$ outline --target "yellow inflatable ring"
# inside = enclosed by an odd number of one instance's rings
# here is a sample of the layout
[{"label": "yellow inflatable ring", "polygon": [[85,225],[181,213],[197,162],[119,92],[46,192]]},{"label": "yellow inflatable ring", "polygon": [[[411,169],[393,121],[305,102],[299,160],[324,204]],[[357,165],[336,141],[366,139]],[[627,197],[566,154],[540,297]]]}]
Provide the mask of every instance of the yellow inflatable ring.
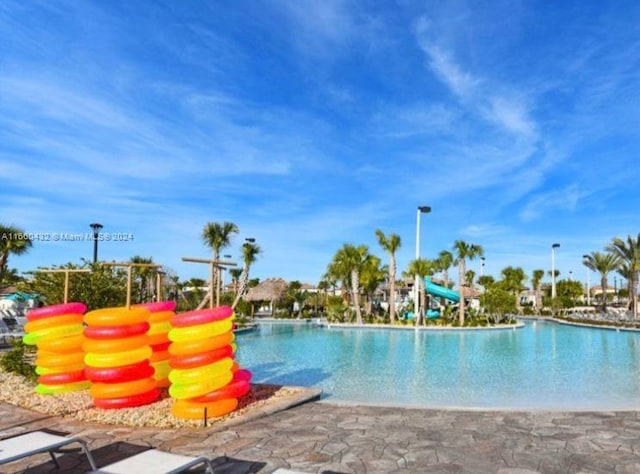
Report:
[{"label": "yellow inflatable ring", "polygon": [[148,392],[157,386],[154,378],[145,378],[128,382],[114,383],[94,383],[90,389],[90,394],[93,398],[100,399],[119,398],[137,395]]},{"label": "yellow inflatable ring", "polygon": [[225,333],[231,331],[233,323],[229,318],[225,320],[195,326],[191,326],[179,328],[173,328],[169,333],[169,339],[174,342],[180,342],[214,337]]},{"label": "yellow inflatable ring", "polygon": [[231,344],[235,338],[235,336],[232,332],[229,332],[210,338],[188,341],[173,342],[169,348],[170,354],[175,356],[190,355],[207,352],[221,348]]},{"label": "yellow inflatable ring", "polygon": [[35,361],[35,364],[40,367],[51,368],[62,367],[81,364],[83,362],[85,354],[82,352],[63,354],[59,354],[48,352],[43,355],[39,353]]},{"label": "yellow inflatable ring", "polygon": [[45,339],[38,342],[38,349],[41,350],[59,353],[82,352],[82,344],[84,341],[84,337],[81,333],[76,335],[52,339]]},{"label": "yellow inflatable ring", "polygon": [[81,334],[83,332],[83,328],[82,324],[71,324],[73,325],[68,325],[44,329],[31,333],[26,334],[23,338],[23,342],[28,345],[36,345],[42,340],[52,338],[57,338]]},{"label": "yellow inflatable ring", "polygon": [[172,383],[179,384],[190,384],[218,377],[228,373],[232,374],[231,370],[233,363],[232,358],[226,358],[211,364],[199,367],[187,369],[173,369],[169,375],[169,378]]},{"label": "yellow inflatable ring", "polygon": [[159,312],[154,312],[150,313],[148,320],[149,323],[152,324],[164,322],[170,322],[171,318],[176,314],[172,311],[161,311]]},{"label": "yellow inflatable ring", "polygon": [[150,358],[152,351],[148,346],[128,351],[106,354],[87,353],[84,359],[86,365],[98,368],[111,368],[134,364]]},{"label": "yellow inflatable ring", "polygon": [[35,389],[36,392],[40,394],[58,394],[87,389],[91,386],[91,382],[87,381],[82,381],[80,382],[70,383],[64,384],[50,385],[38,384]]},{"label": "yellow inflatable ring", "polygon": [[77,324],[81,324],[83,320],[83,314],[67,314],[59,316],[41,319],[29,322],[24,325],[24,329],[27,333],[31,333],[51,328],[68,325]]},{"label": "yellow inflatable ring", "polygon": [[171,368],[169,365],[167,360],[162,360],[164,361],[155,362],[151,364],[155,371],[153,378],[158,379],[168,378],[170,371],[171,373]]},{"label": "yellow inflatable ring", "polygon": [[146,346],[148,345],[148,341],[145,335],[109,340],[104,339],[102,340],[86,338],[82,346],[83,350],[88,353],[114,353],[127,351]]},{"label": "yellow inflatable ring", "polygon": [[202,403],[193,402],[186,400],[177,400],[173,405],[171,410],[173,415],[179,418],[188,419],[205,419],[205,408],[206,410],[206,418],[213,418],[223,416],[235,410],[238,405],[238,399],[234,398],[229,398],[214,402]]},{"label": "yellow inflatable ring", "polygon": [[231,372],[229,372],[212,379],[206,380],[191,384],[172,384],[169,390],[170,396],[177,399],[188,399],[197,397],[218,389],[223,387],[231,381],[233,376]]},{"label": "yellow inflatable ring", "polygon": [[163,322],[161,322],[151,323],[149,331],[147,333],[148,335],[167,334],[172,328],[171,323],[167,321]]},{"label": "yellow inflatable ring", "polygon": [[149,311],[142,307],[127,309],[123,307],[116,308],[105,308],[92,311],[85,314],[84,321],[87,325],[100,327],[111,326],[130,325],[145,322],[147,322],[149,315]]},{"label": "yellow inflatable ring", "polygon": [[80,363],[82,364],[77,364],[65,366],[53,367],[43,367],[37,366],[35,370],[36,374],[38,375],[61,374],[61,373],[74,372],[85,369],[84,363]]}]

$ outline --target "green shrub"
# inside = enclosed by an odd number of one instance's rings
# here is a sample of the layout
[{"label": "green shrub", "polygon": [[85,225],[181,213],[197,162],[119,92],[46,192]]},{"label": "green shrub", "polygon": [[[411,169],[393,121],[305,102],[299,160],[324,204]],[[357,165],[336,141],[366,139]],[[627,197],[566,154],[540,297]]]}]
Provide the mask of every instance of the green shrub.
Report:
[{"label": "green shrub", "polygon": [[37,376],[35,370],[35,366],[29,362],[34,356],[35,348],[31,346],[26,346],[20,338],[12,342],[13,349],[3,354],[0,358],[0,366],[5,371],[21,375],[30,380],[36,381]]}]

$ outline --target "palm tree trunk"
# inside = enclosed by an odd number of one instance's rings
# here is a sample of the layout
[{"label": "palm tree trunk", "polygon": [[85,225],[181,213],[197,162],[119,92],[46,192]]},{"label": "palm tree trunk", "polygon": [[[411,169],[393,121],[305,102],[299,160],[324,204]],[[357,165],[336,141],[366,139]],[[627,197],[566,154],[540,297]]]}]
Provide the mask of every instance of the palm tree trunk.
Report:
[{"label": "palm tree trunk", "polygon": [[396,312],[395,303],[395,275],[396,271],[395,266],[395,259],[391,257],[389,268],[389,312],[391,325],[395,323],[395,316]]},{"label": "palm tree trunk", "polygon": [[351,275],[352,285],[352,291],[353,301],[355,308],[357,320],[357,324],[363,324],[362,315],[360,308],[359,293],[359,274],[357,270],[353,270]]},{"label": "palm tree trunk", "polygon": [[232,305],[232,307],[234,310],[242,297],[246,289],[248,281],[249,268],[245,266],[240,277],[240,282],[238,291]]},{"label": "palm tree trunk", "polygon": [[606,313],[607,305],[607,292],[608,282],[606,276],[603,276],[601,280],[602,296],[601,294],[602,311]]},{"label": "palm tree trunk", "polygon": [[459,268],[459,287],[460,295],[459,318],[459,324],[460,326],[464,325],[465,317],[465,301],[463,284],[466,271],[466,264],[465,259],[460,259]]}]

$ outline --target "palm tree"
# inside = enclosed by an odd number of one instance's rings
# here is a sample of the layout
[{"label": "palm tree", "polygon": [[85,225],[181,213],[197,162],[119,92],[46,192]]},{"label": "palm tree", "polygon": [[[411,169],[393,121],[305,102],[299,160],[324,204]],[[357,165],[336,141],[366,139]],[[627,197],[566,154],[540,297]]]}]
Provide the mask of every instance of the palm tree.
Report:
[{"label": "palm tree", "polygon": [[247,284],[249,280],[249,273],[251,265],[256,261],[257,257],[261,252],[261,248],[257,244],[250,242],[246,242],[242,245],[243,263],[243,267],[240,279],[239,288],[232,306],[235,309],[243,295],[247,287]]},{"label": "palm tree", "polygon": [[0,224],[0,282],[3,281],[5,272],[7,268],[8,259],[10,255],[21,255],[27,252],[33,246],[32,242],[25,231],[15,226]]},{"label": "palm tree", "polygon": [[417,285],[420,302],[420,311],[415,315],[416,325],[418,326],[422,324],[425,305],[425,298],[424,283],[425,277],[433,275],[436,265],[434,262],[427,259],[419,258],[411,261],[408,267],[407,274],[413,275],[418,277],[418,280],[413,284]]},{"label": "palm tree", "polygon": [[460,295],[459,318],[459,323],[462,327],[464,323],[465,313],[465,302],[463,286],[464,280],[466,273],[466,259],[472,260],[478,257],[482,257],[484,254],[484,250],[480,245],[474,244],[470,244],[460,240],[454,242],[453,250],[456,252],[456,260],[459,266],[458,270],[459,278]]},{"label": "palm tree", "polygon": [[385,280],[385,276],[388,274],[388,270],[386,266],[381,266],[381,260],[377,256],[371,255],[370,257],[363,267],[360,273],[360,285],[366,298],[365,309],[365,313],[370,316],[372,313],[372,307],[373,297],[375,292]]},{"label": "palm tree", "polygon": [[449,282],[448,271],[454,263],[454,257],[452,253],[446,250],[444,250],[439,253],[439,257],[436,261],[436,265],[439,271],[442,271],[443,274],[444,286],[448,287]]},{"label": "palm tree", "polygon": [[[237,234],[239,230],[238,226],[233,223],[224,221],[222,224],[217,222],[207,222],[204,227],[201,236],[205,245],[211,248],[213,252],[213,260],[218,261],[220,257],[221,250],[229,246],[231,242],[232,234]],[[216,297],[216,305],[219,305],[221,284],[221,267],[216,267],[215,277]],[[213,294],[208,296],[213,299]]]},{"label": "palm tree", "polygon": [[640,272],[640,232],[635,239],[630,234],[625,241],[619,238],[614,238],[606,250],[618,256],[621,262],[619,263],[624,263],[628,266],[629,274],[628,280],[630,304],[634,319],[637,319],[638,308],[637,295],[637,286],[638,276]]},{"label": "palm tree", "polygon": [[534,288],[535,298],[535,303],[537,311],[540,311],[542,308],[542,303],[541,282],[543,277],[545,273],[543,269],[537,269],[532,272],[532,284]]},{"label": "palm tree", "polygon": [[371,257],[367,246],[363,245],[357,246],[350,244],[345,244],[342,248],[337,251],[332,262],[329,266],[327,273],[336,277],[340,280],[345,289],[350,283],[351,288],[352,302],[355,308],[357,323],[362,325],[362,315],[360,307],[359,295],[360,291],[360,274],[366,264]]},{"label": "palm tree", "polygon": [[602,253],[595,251],[585,257],[583,261],[584,265],[591,270],[600,273],[601,277],[601,282],[602,294],[601,299],[602,307],[602,311],[606,312],[607,297],[608,277],[609,272],[616,270],[622,262],[618,254],[610,253]]},{"label": "palm tree", "polygon": [[523,269],[519,267],[508,266],[501,271],[502,279],[501,285],[503,289],[513,294],[516,298],[516,308],[519,313],[521,312],[521,307],[519,295],[527,278]]},{"label": "palm tree", "polygon": [[401,245],[401,239],[399,235],[392,233],[387,236],[379,229],[375,232],[380,245],[389,255],[388,275],[389,285],[389,309],[390,323],[394,325],[396,312],[395,301],[395,291],[396,269],[396,258],[395,254]]},{"label": "palm tree", "polygon": [[229,273],[232,279],[234,286],[234,291],[237,295],[238,288],[238,285],[239,279],[242,273],[242,269],[238,268],[231,268],[230,270],[229,268]]},{"label": "palm tree", "polygon": [[473,287],[476,274],[475,271],[471,269],[466,271],[465,278],[465,286],[469,287]]},{"label": "palm tree", "polygon": [[[153,283],[153,276],[156,272],[156,269],[149,266],[133,266],[132,272],[139,281],[139,287],[138,302],[143,303],[149,300],[149,297],[152,292],[150,291],[150,287]],[[153,265],[153,258],[151,257],[147,258],[136,255],[129,260],[130,263],[145,265]]]}]

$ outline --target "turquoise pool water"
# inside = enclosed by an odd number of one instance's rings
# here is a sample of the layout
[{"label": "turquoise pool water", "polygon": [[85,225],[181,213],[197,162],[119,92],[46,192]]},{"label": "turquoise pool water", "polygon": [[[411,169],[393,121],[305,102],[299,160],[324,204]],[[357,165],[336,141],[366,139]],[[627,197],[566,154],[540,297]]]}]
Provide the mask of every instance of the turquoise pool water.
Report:
[{"label": "turquoise pool water", "polygon": [[621,409],[640,408],[640,333],[574,327],[536,320],[517,330],[493,331],[436,332],[375,329],[329,329],[313,325],[261,324],[257,331],[238,336],[238,361],[253,372],[255,382],[320,387],[327,401],[431,407],[566,409]]}]

